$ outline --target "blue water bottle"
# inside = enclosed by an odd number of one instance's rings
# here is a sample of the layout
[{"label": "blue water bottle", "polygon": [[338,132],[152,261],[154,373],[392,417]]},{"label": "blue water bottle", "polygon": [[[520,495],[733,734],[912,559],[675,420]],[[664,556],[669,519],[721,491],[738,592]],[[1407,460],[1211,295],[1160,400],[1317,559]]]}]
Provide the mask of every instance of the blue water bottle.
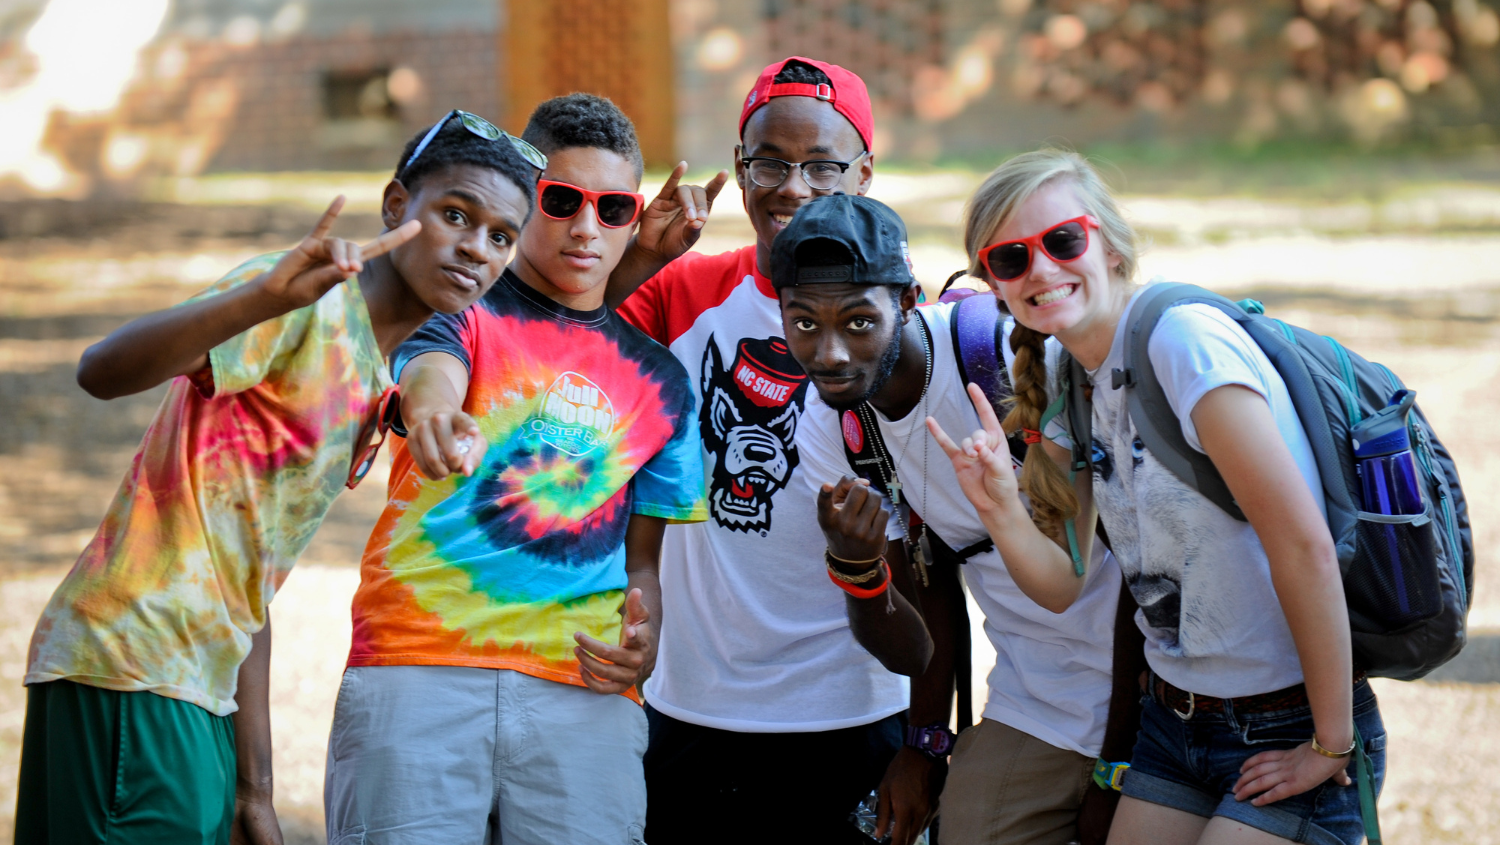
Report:
[{"label": "blue water bottle", "polygon": [[1355,426],[1350,434],[1361,480],[1364,511],[1389,515],[1414,515],[1423,513],[1424,509],[1414,456],[1411,450],[1406,418],[1415,400],[1415,390],[1403,389],[1393,395],[1388,406]]},{"label": "blue water bottle", "polygon": [[[1388,406],[1356,425],[1350,433],[1362,489],[1363,509],[1368,513],[1394,516],[1423,514],[1424,508],[1407,427],[1407,415],[1415,401],[1415,391],[1403,389],[1393,395]],[[1405,619],[1414,612],[1413,601],[1421,605],[1423,591],[1419,585],[1408,584],[1408,574],[1402,560],[1400,536],[1397,525],[1389,521],[1364,519],[1380,539],[1374,541],[1385,545],[1385,564],[1398,611],[1396,618]]]}]

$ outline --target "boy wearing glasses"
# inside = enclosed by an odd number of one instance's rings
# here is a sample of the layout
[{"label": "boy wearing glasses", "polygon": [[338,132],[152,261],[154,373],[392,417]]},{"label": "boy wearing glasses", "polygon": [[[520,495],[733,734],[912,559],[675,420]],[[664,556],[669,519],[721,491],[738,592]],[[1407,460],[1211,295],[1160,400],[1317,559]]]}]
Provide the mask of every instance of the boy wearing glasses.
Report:
[{"label": "boy wearing glasses", "polygon": [[[353,609],[353,642],[330,737],[324,801],[330,842],[641,843],[647,806],[641,763],[648,731],[634,686],[654,664],[661,600],[656,568],[665,524],[704,519],[695,399],[685,370],[671,354],[605,307],[604,285],[625,252],[644,206],[641,156],[632,124],[609,100],[574,93],[538,105],[523,135],[550,159],[539,181],[538,210],[502,278],[472,309],[431,320],[394,356],[407,439],[394,450],[389,502],[367,546]],[[673,204],[675,175],[656,203]]]},{"label": "boy wearing glasses", "polygon": [[359,436],[375,428],[391,381],[384,358],[434,313],[457,313],[475,302],[497,279],[530,213],[541,154],[473,115],[453,113],[408,146],[381,205],[385,234],[363,247],[328,235],[343,201],[337,198],[308,237],[289,252],[253,258],[194,300],[129,323],[86,351],[78,369],[78,383],[100,399],[133,394],[172,380],[166,398],[98,532],[45,608],[31,643],[25,682],[29,687],[15,836],[18,844],[229,842],[280,843],[272,796],[267,686],[271,641],[268,605],[340,490],[357,481],[369,446]]},{"label": "boy wearing glasses", "polygon": [[[794,57],[766,66],[742,105],[735,173],[757,242],[721,256],[690,254],[672,262],[630,296],[630,284],[614,285],[610,295],[624,300],[619,312],[671,350],[695,378],[705,467],[709,472],[709,522],[669,529],[664,542],[662,571],[664,615],[659,664],[644,688],[652,734],[645,762],[650,801],[649,840],[654,845],[704,842],[759,842],[765,822],[817,843],[868,842],[847,818],[866,795],[880,786],[883,817],[897,818],[897,840],[907,842],[924,827],[937,798],[932,790],[934,762],[913,748],[900,754],[909,684],[857,641],[851,623],[868,631],[892,628],[885,598],[849,601],[830,584],[820,557],[826,542],[816,520],[817,500],[801,476],[803,430],[821,416],[838,425],[787,348],[770,271],[771,244],[799,209],[818,196],[867,193],[873,177],[873,119],[866,86],[856,74],[830,63]],[[932,691],[911,700],[918,725],[946,719],[951,708],[952,665],[934,660]],[[921,668],[889,662],[898,671],[921,673]],[[896,586],[908,589],[904,568]]]}]

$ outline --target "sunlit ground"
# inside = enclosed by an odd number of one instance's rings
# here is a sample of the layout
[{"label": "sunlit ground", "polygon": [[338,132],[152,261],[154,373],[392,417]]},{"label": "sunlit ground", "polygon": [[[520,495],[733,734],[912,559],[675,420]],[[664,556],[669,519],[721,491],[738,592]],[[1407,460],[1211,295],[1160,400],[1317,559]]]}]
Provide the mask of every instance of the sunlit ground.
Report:
[{"label": "sunlit ground", "polygon": [[[1393,367],[1412,387],[1463,471],[1480,559],[1472,624],[1478,637],[1465,663],[1447,676],[1472,682],[1377,683],[1390,733],[1390,773],[1381,806],[1387,842],[1500,842],[1500,803],[1490,782],[1500,734],[1490,728],[1500,716],[1500,596],[1494,562],[1500,541],[1500,398],[1493,388],[1500,374],[1500,177],[1483,161],[1478,179],[1459,167],[1421,167],[1370,174],[1357,168],[1287,178],[1232,172],[1181,175],[1166,168],[1128,170],[1130,217],[1153,241],[1143,261],[1145,272],[1263,299],[1276,316],[1320,330]],[[20,683],[31,627],[57,580],[91,535],[159,399],[160,391],[107,404],[86,397],[72,382],[73,369],[83,348],[131,316],[181,300],[250,255],[290,244],[334,193],[348,192],[351,202],[337,233],[353,237],[375,235],[382,173],[241,175],[161,182],[151,190],[159,205],[94,213],[51,205],[0,208],[0,427],[0,650],[0,840],[5,842],[12,822],[24,696]],[[383,470],[341,501],[274,605],[273,709],[278,806],[292,841],[321,842],[321,789],[325,741],[349,635],[348,609],[360,550],[382,502]],[[881,173],[872,192],[908,219],[917,276],[932,290],[964,263],[956,228],[957,214],[978,176],[967,172]],[[751,233],[732,187],[722,197],[700,251],[720,251],[749,243]],[[977,645],[974,677],[982,684],[992,657]]]}]

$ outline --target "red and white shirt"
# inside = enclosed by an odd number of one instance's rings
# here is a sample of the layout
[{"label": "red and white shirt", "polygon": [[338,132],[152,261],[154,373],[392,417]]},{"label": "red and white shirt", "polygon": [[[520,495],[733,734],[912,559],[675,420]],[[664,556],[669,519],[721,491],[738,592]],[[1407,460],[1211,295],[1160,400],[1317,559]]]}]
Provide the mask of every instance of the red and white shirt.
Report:
[{"label": "red and white shirt", "polygon": [[815,485],[803,481],[806,446],[799,434],[806,426],[837,426],[836,414],[824,404],[786,346],[778,301],[769,280],[756,270],[754,245],[719,255],[686,254],[661,270],[618,309],[618,313],[669,349],[687,369],[697,396],[709,511],[707,523],[668,526],[662,552],[663,625],[657,666],[645,689],[647,701],[664,714],[689,723],[742,732],[810,732],[867,724],[907,708],[908,680],[885,670],[851,635],[842,592],[828,582],[822,556],[826,543],[816,521]]}]

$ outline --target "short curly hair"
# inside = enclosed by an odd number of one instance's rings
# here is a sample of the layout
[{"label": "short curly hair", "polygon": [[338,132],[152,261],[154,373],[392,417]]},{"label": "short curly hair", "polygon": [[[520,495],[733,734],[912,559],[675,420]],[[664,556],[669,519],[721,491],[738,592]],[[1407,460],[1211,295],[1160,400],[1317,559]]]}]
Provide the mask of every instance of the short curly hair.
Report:
[{"label": "short curly hair", "polygon": [[814,66],[799,60],[789,60],[771,81],[775,84],[784,84],[789,83],[798,84],[827,85],[832,86],[832,81],[823,71]]},{"label": "short curly hair", "polygon": [[528,220],[536,201],[537,170],[523,158],[512,142],[505,138],[491,140],[474,134],[458,120],[449,119],[417,159],[407,166],[416,147],[432,128],[427,126],[414,135],[405,145],[393,178],[414,194],[424,179],[450,166],[470,165],[495,171],[516,185],[526,199]]},{"label": "short curly hair", "polygon": [[614,152],[632,163],[637,181],[641,178],[644,169],[643,158],[633,123],[610,99],[586,93],[574,93],[544,101],[532,113],[521,137],[549,155],[558,150],[573,148],[596,148]]}]

